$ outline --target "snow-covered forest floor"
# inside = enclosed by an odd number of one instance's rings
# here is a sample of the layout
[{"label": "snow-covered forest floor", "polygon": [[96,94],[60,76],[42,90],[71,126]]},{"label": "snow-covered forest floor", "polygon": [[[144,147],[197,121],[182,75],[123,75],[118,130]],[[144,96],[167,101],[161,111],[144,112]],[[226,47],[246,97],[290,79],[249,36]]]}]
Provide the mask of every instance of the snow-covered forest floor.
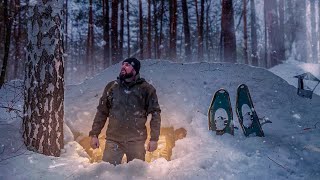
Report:
[{"label": "snow-covered forest floor", "polygon": [[[308,71],[320,78],[320,64],[302,64],[291,61],[268,70],[240,64],[216,63],[194,63],[186,64],[155,60],[142,60],[141,76],[156,87],[162,111],[162,127],[186,128],[187,136],[183,139],[176,141],[171,161],[167,161],[163,158],[157,159],[150,163],[136,160],[115,167],[105,162],[91,164],[85,151],[74,139],[67,127],[65,131],[65,148],[60,158],[50,157],[27,151],[23,144],[21,133],[21,118],[15,118],[15,110],[10,111],[6,108],[0,108],[0,179],[149,179],[294,179],[317,179],[320,174],[320,120],[319,116],[320,108],[319,86],[311,99],[307,99],[297,96],[296,82],[293,76]],[[239,127],[234,136],[228,135],[218,136],[208,130],[207,112],[213,95],[220,88],[224,88],[229,92],[233,109],[234,122],[235,126],[240,127],[234,110],[237,86],[243,83],[247,84],[258,116],[267,118],[274,123],[263,125],[265,137],[245,137]],[[91,79],[77,85],[70,85],[66,87],[65,102],[65,120],[68,127],[79,135],[86,136],[91,127],[97,104],[105,85],[110,81],[115,79],[121,66],[117,64],[110,67]],[[16,95],[23,93],[18,88],[14,88],[13,84],[21,84],[21,81],[11,81],[0,90],[1,105],[9,106],[13,103],[15,109],[22,110],[23,106],[21,97],[19,102],[12,101]]]}]

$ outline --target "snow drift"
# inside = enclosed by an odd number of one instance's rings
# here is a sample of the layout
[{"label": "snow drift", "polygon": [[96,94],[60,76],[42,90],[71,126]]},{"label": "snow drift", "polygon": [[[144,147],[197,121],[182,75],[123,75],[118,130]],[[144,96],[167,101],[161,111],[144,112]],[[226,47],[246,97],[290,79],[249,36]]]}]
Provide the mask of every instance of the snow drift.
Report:
[{"label": "snow drift", "polygon": [[[173,151],[172,161],[167,161],[162,158],[149,163],[137,160],[115,167],[105,162],[90,164],[82,148],[74,141],[69,142],[60,158],[47,157],[27,151],[27,153],[8,160],[0,161],[1,174],[0,179],[23,179],[27,177],[31,179],[37,179],[41,177],[47,179],[57,179],[61,178],[80,179],[104,178],[117,179],[254,179],[313,179],[319,175],[320,159],[320,143],[319,139],[320,131],[320,122],[318,112],[320,112],[320,97],[314,94],[313,99],[304,99],[296,95],[296,88],[267,70],[240,64],[216,63],[194,63],[190,64],[172,63],[168,61],[148,60],[142,61],[141,76],[156,87],[162,111],[162,127],[185,128],[188,133],[186,138],[177,141]],[[245,137],[240,129],[235,131],[235,136],[228,135],[218,136],[208,130],[207,111],[213,94],[220,88],[224,88],[229,92],[233,108],[235,107],[236,88],[243,83],[247,84],[258,116],[267,118],[274,123],[263,126],[265,137]],[[86,136],[90,130],[98,101],[106,84],[118,75],[120,65],[116,64],[93,78],[87,80],[81,84],[66,87],[65,120],[71,131]],[[0,138],[8,138],[12,132],[8,132]],[[234,126],[239,126],[234,112]],[[1,125],[1,133],[5,130]]]}]

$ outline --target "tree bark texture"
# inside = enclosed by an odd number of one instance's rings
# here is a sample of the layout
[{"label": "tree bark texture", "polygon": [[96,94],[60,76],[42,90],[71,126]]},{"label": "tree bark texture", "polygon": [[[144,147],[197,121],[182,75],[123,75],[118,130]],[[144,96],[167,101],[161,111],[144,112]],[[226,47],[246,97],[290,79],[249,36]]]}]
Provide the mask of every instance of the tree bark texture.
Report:
[{"label": "tree bark texture", "polygon": [[148,0],[148,11],[147,26],[148,27],[147,32],[147,56],[146,58],[150,59],[151,57],[151,42],[152,44],[151,33],[152,29],[151,28],[151,0]]},{"label": "tree bark texture", "polygon": [[103,22],[103,38],[105,42],[104,49],[104,66],[105,68],[109,66],[110,60],[110,35],[109,31],[110,27],[109,22],[109,0],[103,0],[103,15],[104,13]]},{"label": "tree bark texture", "polygon": [[8,12],[9,10],[8,6],[9,8],[8,0],[4,0],[3,7],[4,5],[3,13],[4,13],[3,15],[5,27],[4,29],[5,35],[4,51],[4,55],[2,63],[3,63],[2,66],[0,76],[0,90],[5,81],[5,79],[7,72],[9,55],[11,39],[12,18],[13,17],[10,17]]},{"label": "tree bark texture", "polygon": [[118,60],[119,55],[118,38],[118,7],[119,1],[117,0],[112,0],[112,9],[111,26],[111,42],[112,60],[112,64],[115,64],[119,62],[119,58]]},{"label": "tree bark texture", "polygon": [[295,30],[294,28],[295,35],[296,53],[295,59],[296,59],[302,62],[307,62],[308,60],[307,52],[307,48],[306,44],[307,40],[306,19],[306,0],[299,0],[295,1],[295,10],[296,12],[294,13],[296,18],[295,25]]},{"label": "tree bark texture", "polygon": [[203,61],[203,42],[204,26],[204,0],[201,0],[200,3],[200,16],[197,17],[199,17],[199,21],[198,36],[198,61]]},{"label": "tree bark texture", "polygon": [[244,37],[244,45],[243,49],[245,64],[249,64],[248,59],[248,44],[247,46],[248,42],[247,44],[248,39],[247,30],[247,0],[243,0],[243,17],[244,31],[243,29]]},{"label": "tree bark texture", "polygon": [[223,57],[225,62],[228,62],[233,63],[237,62],[236,47],[236,40],[234,22],[233,13],[234,15],[233,8],[233,1],[231,0],[222,0],[222,10],[221,25],[223,48]]},{"label": "tree bark texture", "polygon": [[153,2],[153,20],[154,36],[154,58],[157,59],[158,55],[158,48],[159,44],[158,44],[159,39],[158,32],[158,23],[159,15],[158,8],[158,4],[156,0],[151,1]]},{"label": "tree bark texture", "polygon": [[142,6],[142,2],[143,1],[139,0],[139,33],[140,31],[139,36],[140,36],[139,39],[140,55],[140,59],[143,59],[144,57],[144,46],[143,42],[144,44],[143,38],[144,40],[143,33],[143,17]]},{"label": "tree bark texture", "polygon": [[268,45],[269,51],[268,49],[270,60],[270,62],[268,62],[268,67],[272,67],[278,64],[279,64],[279,41],[278,37],[279,29],[277,9],[277,0],[267,0],[265,1],[266,15],[267,30],[268,36]]},{"label": "tree bark texture", "polygon": [[120,32],[119,47],[119,54],[118,56],[120,62],[123,58],[123,51],[124,35],[124,0],[120,0],[120,9],[121,7],[120,16]]},{"label": "tree bark texture", "polygon": [[63,139],[63,126],[64,104],[64,68],[63,45],[63,29],[61,24],[64,19],[63,6],[63,0],[48,0],[46,1],[41,1],[29,7],[28,35],[27,46],[27,61],[25,69],[25,82],[24,101],[23,134],[24,142],[28,149],[43,154],[53,156],[60,156],[60,150],[64,148]]},{"label": "tree bark texture", "polygon": [[183,22],[184,34],[185,42],[184,46],[185,48],[185,52],[186,60],[190,60],[191,58],[191,40],[190,35],[189,20],[188,7],[187,0],[182,0],[182,4],[183,18]]},{"label": "tree bark texture", "polygon": [[318,61],[318,57],[317,44],[318,40],[316,30],[316,23],[315,6],[315,0],[310,0],[310,4],[311,18],[311,45],[312,57],[312,61],[313,63],[317,63]]},{"label": "tree bark texture", "polygon": [[175,61],[176,61],[176,49],[177,31],[177,2],[176,0],[172,0],[169,2],[170,26],[170,37],[169,52],[170,58]]},{"label": "tree bark texture", "polygon": [[130,57],[131,52],[130,51],[130,44],[131,46],[130,40],[131,42],[130,35],[130,17],[129,4],[129,0],[127,0],[126,4],[127,6],[126,5],[127,17],[127,36],[128,42],[127,42],[128,44],[127,57]]},{"label": "tree bark texture", "polygon": [[93,20],[93,0],[89,0],[89,13],[88,30],[87,41],[86,58],[86,63],[87,71],[88,75],[92,75],[92,74],[94,71],[94,52],[94,46],[93,48],[94,42],[94,34],[93,29],[94,25]]},{"label": "tree bark texture", "polygon": [[252,65],[254,66],[258,66],[258,60],[259,62],[258,56],[259,58],[258,54],[257,49],[258,51],[257,44],[257,30],[256,19],[255,2],[254,0],[250,0],[250,6],[251,12],[250,17],[251,21],[251,57]]},{"label": "tree bark texture", "polygon": [[278,63],[280,63],[286,59],[285,54],[286,49],[285,48],[285,37],[284,30],[285,28],[284,23],[285,9],[284,4],[284,0],[279,0],[279,29],[277,37],[278,41]]}]

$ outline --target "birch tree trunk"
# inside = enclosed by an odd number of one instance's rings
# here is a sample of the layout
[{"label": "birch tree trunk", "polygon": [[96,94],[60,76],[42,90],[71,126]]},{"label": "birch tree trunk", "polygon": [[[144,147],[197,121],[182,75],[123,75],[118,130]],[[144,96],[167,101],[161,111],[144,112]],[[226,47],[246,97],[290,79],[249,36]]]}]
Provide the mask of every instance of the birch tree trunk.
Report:
[{"label": "birch tree trunk", "polygon": [[39,1],[29,6],[28,34],[27,47],[27,61],[25,69],[24,111],[23,124],[23,134],[24,142],[28,149],[45,155],[56,156],[60,156],[60,150],[64,147],[63,140],[63,126],[64,104],[64,68],[63,45],[63,29],[61,25],[64,19],[63,4],[63,0],[48,0],[46,1]]}]

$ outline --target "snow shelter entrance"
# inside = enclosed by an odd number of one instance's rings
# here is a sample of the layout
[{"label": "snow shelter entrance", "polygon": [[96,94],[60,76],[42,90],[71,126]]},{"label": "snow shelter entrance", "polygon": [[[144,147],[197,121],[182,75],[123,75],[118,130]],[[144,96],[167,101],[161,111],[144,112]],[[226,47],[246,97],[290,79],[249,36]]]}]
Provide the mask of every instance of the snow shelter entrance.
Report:
[{"label": "snow shelter entrance", "polygon": [[[172,154],[172,150],[175,145],[175,141],[182,139],[186,137],[187,131],[183,128],[175,129],[172,127],[161,127],[160,131],[160,135],[158,143],[158,149],[153,152],[146,152],[145,159],[146,162],[150,162],[156,159],[160,158],[164,158],[168,161],[172,160],[171,159]],[[90,161],[91,163],[96,162],[101,162],[102,160],[103,153],[105,148],[105,140],[106,136],[105,135],[100,137],[99,138],[100,147],[96,149],[95,150],[90,147],[90,142],[91,138],[89,137],[85,137],[80,140],[79,143],[85,150],[89,156],[90,157]],[[122,160],[122,163],[126,162],[126,157],[125,154]],[[150,134],[150,129],[148,125],[147,128],[148,135]],[[148,141],[150,137],[148,136],[148,139],[146,143],[148,143]]]}]

